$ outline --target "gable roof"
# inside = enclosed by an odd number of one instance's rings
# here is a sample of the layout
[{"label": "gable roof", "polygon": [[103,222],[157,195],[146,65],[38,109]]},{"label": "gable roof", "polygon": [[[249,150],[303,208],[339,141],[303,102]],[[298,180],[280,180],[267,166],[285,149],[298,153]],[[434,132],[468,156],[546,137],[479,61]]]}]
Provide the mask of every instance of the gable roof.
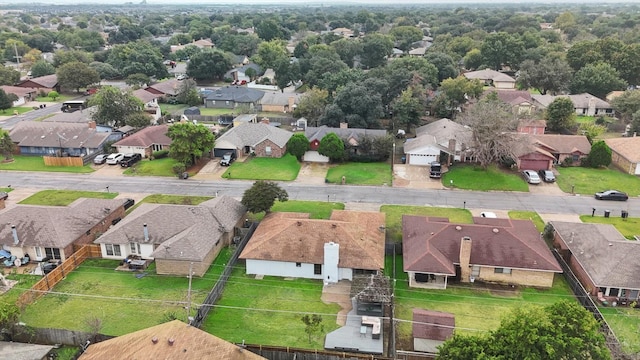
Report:
[{"label": "gable roof", "polygon": [[533,99],[529,91],[523,90],[502,90],[490,88],[490,89],[485,90],[483,95],[486,96],[492,93],[496,93],[497,97],[502,101],[509,104],[514,105],[518,105],[525,102],[533,103]]},{"label": "gable roof", "polygon": [[181,81],[174,78],[175,79],[171,79],[151,85],[144,89],[146,91],[152,89],[160,93],[172,96],[176,96],[179,92],[180,86]]},{"label": "gable roof", "polygon": [[447,149],[449,145],[449,140],[456,140],[456,150],[461,150],[472,143],[472,130],[470,127],[462,125],[446,118],[441,119],[417,128],[416,133],[418,137],[424,134],[434,135],[436,143]]},{"label": "gable roof", "polygon": [[19,97],[24,97],[30,94],[36,93],[38,90],[34,88],[22,87],[4,85],[0,86],[0,87],[5,93],[9,94],[13,94]]},{"label": "gable roof", "polygon": [[64,112],[60,113],[56,113],[51,116],[46,118],[41,121],[43,122],[50,122],[79,123],[83,123],[86,127],[88,122],[92,121],[92,117],[98,107],[94,106],[88,108],[75,111],[68,113]]},{"label": "gable roof", "polygon": [[561,97],[565,97],[570,99],[574,105],[574,108],[579,109],[589,108],[589,102],[593,102],[593,105],[597,108],[608,109],[612,106],[607,102],[598,98],[593,95],[586,93],[581,94],[565,95],[561,95],[555,96],[548,94],[543,95],[541,94],[536,94],[530,95],[533,99],[545,108],[549,106],[556,98]]},{"label": "gable roof", "polygon": [[468,79],[488,80],[504,82],[515,82],[515,79],[503,73],[490,69],[485,69],[483,70],[473,71],[462,74]]},{"label": "gable roof", "polygon": [[2,357],[6,359],[19,360],[38,360],[45,359],[49,353],[54,347],[53,345],[44,345],[32,344],[10,341],[12,342],[4,341],[0,341],[0,349],[2,352]]},{"label": "gable roof", "polygon": [[436,140],[435,136],[428,134],[422,134],[414,138],[406,139],[403,148],[405,154],[414,153],[418,153],[422,150],[427,147],[432,147],[437,148],[441,151],[445,151],[446,149],[438,144]]},{"label": "gable roof", "polygon": [[[194,360],[207,359],[256,360],[265,358],[219,338],[206,332],[177,320],[144,329],[114,338],[90,345],[78,360],[98,360],[116,358],[141,360],[148,359],[187,359]],[[169,339],[173,339],[173,344],[169,344]]]},{"label": "gable roof", "polygon": [[133,90],[132,95],[138,99],[144,104],[148,103],[152,101],[157,98],[161,98],[161,95],[152,93],[144,89],[138,89],[134,91]]},{"label": "gable roof", "polygon": [[[640,289],[640,264],[637,260],[640,256],[640,242],[627,240],[613,225],[607,224],[579,223],[551,221],[551,223],[565,245],[571,252],[572,256],[586,272],[596,286],[632,289]],[[624,264],[624,272],[618,267],[611,264]]]},{"label": "gable roof", "polygon": [[226,148],[233,147],[240,148],[245,146],[249,146],[253,147],[265,140],[268,139],[280,147],[284,147],[293,133],[276,127],[261,123],[245,123],[239,126],[235,127],[226,132],[216,140],[215,148]]},{"label": "gable roof", "polygon": [[324,259],[324,244],[330,241],[339,244],[339,268],[378,270],[384,268],[384,252],[385,232],[380,227],[385,225],[385,214],[378,212],[369,212],[334,210],[329,220],[309,219],[309,214],[303,213],[289,213],[279,212],[269,214],[263,219],[241,254],[239,258],[262,260],[322,264]]},{"label": "gable roof", "polygon": [[605,143],[614,151],[629,161],[633,163],[640,163],[640,137],[634,136],[635,137],[613,138],[609,139],[605,139]]},{"label": "gable roof", "polygon": [[110,134],[107,132],[97,132],[95,128],[91,128],[85,123],[61,123],[26,121],[21,121],[14,126],[10,132],[10,136],[13,142],[18,144],[18,146],[34,146],[38,147],[69,148],[98,148],[104,143]]},{"label": "gable roof", "polygon": [[[245,207],[238,201],[228,196],[221,196],[202,203],[196,206],[143,203],[125,218],[102,235],[94,242],[108,244],[151,243],[157,246],[151,256],[155,258],[202,261],[224,233],[232,232],[235,224],[242,219],[246,211]],[[143,225],[147,224],[149,241],[145,241]]]},{"label": "gable roof", "polygon": [[259,101],[259,103],[265,105],[278,105],[282,106],[289,105],[289,100],[293,98],[293,104],[298,104],[302,95],[303,94],[291,93],[284,93],[277,91],[272,92],[266,92],[263,97]]},{"label": "gable roof", "polygon": [[263,91],[258,90],[249,88],[245,86],[226,86],[221,88],[220,88],[213,91],[207,96],[206,100],[219,101],[231,101],[239,103],[254,103],[261,99],[265,94]]},{"label": "gable roof", "polygon": [[166,135],[168,131],[169,125],[163,124],[164,125],[150,126],[145,128],[131,135],[124,138],[113,144],[113,146],[136,146],[146,148],[154,144],[169,145],[171,144],[172,140]]},{"label": "gable roof", "polygon": [[31,83],[38,85],[41,85],[38,87],[47,88],[54,88],[58,83],[57,75],[55,74],[50,74],[52,75],[47,75],[39,77],[29,79],[21,82],[20,85],[24,84]]},{"label": "gable roof", "polygon": [[413,311],[413,321],[412,330],[414,338],[435,340],[440,341],[444,341],[453,336],[455,325],[455,318],[454,314],[444,312],[432,311],[424,309],[419,309],[415,308]]},{"label": "gable roof", "polygon": [[43,206],[21,205],[8,209],[0,214],[0,244],[4,245],[13,246],[14,242],[11,226],[15,224],[20,246],[33,246],[63,248],[67,246],[115,211],[125,203],[123,199],[100,199],[80,198],[68,206]]},{"label": "gable roof", "polygon": [[455,269],[454,264],[459,264],[460,240],[467,235],[472,241],[470,264],[475,265],[515,268],[529,270],[558,272],[562,271],[532,222],[527,220],[499,219],[492,219],[474,218],[474,224],[455,224],[439,221],[426,217],[403,215],[403,248],[404,270],[441,274],[455,276]]},{"label": "gable roof", "polygon": [[329,127],[325,125],[318,127],[307,127],[305,130],[305,135],[310,142],[316,140],[320,141],[326,135],[332,132],[342,139],[348,140],[353,139],[357,142],[362,136],[377,137],[383,137],[387,135],[386,130],[382,129],[345,128],[339,128]]},{"label": "gable roof", "polygon": [[585,135],[569,135],[547,134],[541,134],[539,135],[531,135],[535,140],[538,146],[546,147],[549,152],[563,154],[570,154],[578,152],[586,155],[590,153],[591,145]]}]

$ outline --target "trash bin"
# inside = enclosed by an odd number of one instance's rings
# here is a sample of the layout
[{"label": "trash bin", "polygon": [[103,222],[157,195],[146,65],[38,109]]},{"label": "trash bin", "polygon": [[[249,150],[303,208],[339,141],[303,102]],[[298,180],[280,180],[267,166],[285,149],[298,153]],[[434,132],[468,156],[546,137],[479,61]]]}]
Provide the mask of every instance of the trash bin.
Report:
[{"label": "trash bin", "polygon": [[183,179],[187,179],[189,178],[189,174],[188,172],[184,172],[181,174],[181,178]]},{"label": "trash bin", "polygon": [[628,211],[622,210],[621,213],[621,217],[624,219],[628,218]]},{"label": "trash bin", "polygon": [[604,212],[604,216],[605,218],[609,218],[610,216],[610,210],[605,210]]}]

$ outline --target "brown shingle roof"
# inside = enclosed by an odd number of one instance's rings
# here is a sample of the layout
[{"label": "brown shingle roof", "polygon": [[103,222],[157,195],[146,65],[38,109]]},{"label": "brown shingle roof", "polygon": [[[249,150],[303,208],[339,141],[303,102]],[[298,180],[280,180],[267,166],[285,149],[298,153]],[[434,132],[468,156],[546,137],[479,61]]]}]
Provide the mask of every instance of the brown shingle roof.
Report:
[{"label": "brown shingle roof", "polygon": [[10,133],[11,140],[21,146],[51,147],[74,148],[98,148],[104,143],[110,134],[106,132],[98,132],[94,129],[90,128],[86,123],[62,123],[27,121],[21,121],[14,126]]},{"label": "brown shingle roof", "polygon": [[331,241],[340,245],[339,267],[343,268],[377,270],[384,268],[384,251],[385,233],[383,228],[385,221],[385,214],[377,212],[364,212],[333,210],[330,220],[309,219],[309,214],[297,213],[272,213],[264,218],[241,254],[240,259],[253,259],[321,264],[324,258],[324,244]]},{"label": "brown shingle roof", "polygon": [[497,97],[502,101],[509,104],[514,105],[518,105],[525,101],[533,104],[533,99],[529,91],[523,90],[504,90],[492,89],[488,89],[484,91],[483,96],[486,96],[491,93],[496,93]]},{"label": "brown shingle roof", "polygon": [[413,309],[413,336],[414,338],[444,341],[453,336],[455,325],[455,316],[450,313],[441,312],[422,309]]},{"label": "brown shingle roof", "polygon": [[152,93],[143,89],[139,89],[132,92],[132,95],[138,99],[144,104],[145,104],[157,98],[163,97],[161,95]]},{"label": "brown shingle roof", "polygon": [[54,88],[58,83],[57,75],[55,74],[50,74],[52,75],[47,75],[30,79],[24,81],[21,83],[33,83],[39,85],[43,88]]},{"label": "brown shingle roof", "polygon": [[136,146],[146,148],[154,144],[158,144],[168,146],[171,144],[172,140],[166,135],[169,127],[169,125],[150,126],[141,130],[132,135],[128,136],[113,144],[113,146]]},{"label": "brown shingle roof", "polygon": [[[90,345],[84,353],[80,356],[79,360],[130,359],[142,360],[171,359],[199,360],[207,359],[244,360],[256,360],[265,358],[219,338],[206,332],[177,320],[168,322],[98,343]],[[169,344],[169,339],[173,339],[173,345]]]},{"label": "brown shingle roof", "polygon": [[580,135],[567,135],[545,134],[543,135],[531,135],[535,140],[539,146],[546,147],[549,152],[563,154],[571,154],[577,152],[585,155],[590,153],[591,145],[586,136]]},{"label": "brown shingle roof", "polygon": [[632,163],[636,163],[640,162],[640,137],[634,136],[636,137],[617,138],[605,139],[605,143],[611,148],[611,150],[617,153]]},{"label": "brown shingle roof", "polygon": [[176,96],[179,92],[181,81],[174,79],[170,79],[168,80],[154,84],[146,88],[145,90],[150,88],[155,90],[163,94],[167,95]]},{"label": "brown shingle roof", "polygon": [[14,94],[19,97],[23,97],[37,92],[37,89],[33,88],[29,88],[12,86],[2,85],[4,86],[0,86],[0,89],[4,90],[5,93],[10,94]]},{"label": "brown shingle roof", "polygon": [[[507,220],[502,227],[495,222],[479,224],[453,224],[432,221],[426,217],[403,215],[403,250],[404,270],[451,275],[455,275],[455,269],[453,265],[459,263],[460,244],[462,237],[469,236],[472,241],[470,264],[475,265],[504,267],[544,271],[561,272],[560,267],[542,239],[539,233],[531,221],[523,220]],[[439,259],[438,263],[432,260]],[[442,271],[446,267],[448,271]]]}]

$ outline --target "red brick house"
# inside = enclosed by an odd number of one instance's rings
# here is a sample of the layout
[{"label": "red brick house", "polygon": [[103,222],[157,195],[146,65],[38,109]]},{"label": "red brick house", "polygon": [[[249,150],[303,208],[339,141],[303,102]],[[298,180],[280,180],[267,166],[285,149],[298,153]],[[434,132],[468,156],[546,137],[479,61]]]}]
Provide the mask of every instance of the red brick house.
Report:
[{"label": "red brick house", "polygon": [[263,123],[244,123],[226,132],[216,140],[214,151],[214,156],[220,157],[227,152],[235,152],[237,156],[248,155],[253,153],[258,157],[269,157],[280,158],[286,154],[286,146],[289,139],[294,133]]},{"label": "red brick house", "polygon": [[25,80],[18,84],[17,87],[28,88],[34,88],[40,91],[48,92],[54,90],[60,93],[60,87],[58,83],[57,75],[53,74]]},{"label": "red brick house", "polygon": [[170,147],[172,140],[166,135],[170,125],[166,125],[150,126],[145,128],[129,136],[125,137],[112,145],[118,150],[116,151],[123,153],[138,153],[147,158],[151,156],[155,151],[168,150]]}]

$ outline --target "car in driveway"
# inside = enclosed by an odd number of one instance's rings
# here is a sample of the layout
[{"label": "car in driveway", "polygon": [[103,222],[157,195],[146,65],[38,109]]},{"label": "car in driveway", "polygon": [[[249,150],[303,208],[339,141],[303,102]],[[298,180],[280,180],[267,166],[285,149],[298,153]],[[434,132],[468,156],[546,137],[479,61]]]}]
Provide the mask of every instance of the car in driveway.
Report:
[{"label": "car in driveway", "polygon": [[99,165],[103,164],[106,162],[108,155],[106,154],[100,154],[96,156],[93,161],[95,163],[93,164]]},{"label": "car in driveway", "polygon": [[0,192],[0,200],[7,200],[8,198],[8,193],[6,192]]},{"label": "car in driveway", "polygon": [[481,212],[481,217],[488,218],[497,218],[497,215],[493,212]]},{"label": "car in driveway", "polygon": [[220,162],[220,165],[223,166],[229,166],[235,161],[236,157],[235,152],[228,152],[224,154]]},{"label": "car in driveway", "polygon": [[128,153],[130,154],[125,154],[121,161],[119,163],[121,167],[129,167],[133,165],[137,162],[141,160],[142,158],[141,154],[137,153]]},{"label": "car in driveway", "polygon": [[124,154],[120,153],[114,153],[107,156],[106,163],[109,165],[116,165],[124,158]]},{"label": "car in driveway", "polygon": [[522,175],[527,182],[527,183],[532,184],[538,184],[541,182],[540,177],[539,177],[537,172],[533,170],[524,170],[523,172],[522,170]]},{"label": "car in driveway", "polygon": [[608,200],[623,201],[627,201],[629,196],[625,193],[617,190],[606,190],[608,191],[598,192],[594,194],[595,199],[600,200]]},{"label": "car in driveway", "polygon": [[556,181],[556,179],[554,173],[550,170],[539,170],[539,172],[538,173],[543,182],[552,183]]}]

